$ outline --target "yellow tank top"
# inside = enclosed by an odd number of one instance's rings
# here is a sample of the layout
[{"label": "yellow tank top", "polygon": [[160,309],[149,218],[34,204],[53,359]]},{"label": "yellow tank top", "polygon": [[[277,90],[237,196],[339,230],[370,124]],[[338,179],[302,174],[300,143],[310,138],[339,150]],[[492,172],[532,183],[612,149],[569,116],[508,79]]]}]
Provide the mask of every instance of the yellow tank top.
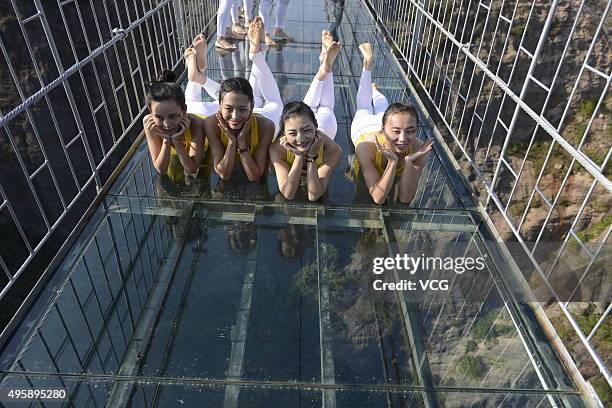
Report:
[{"label": "yellow tank top", "polygon": [[[189,153],[189,150],[192,140],[191,128],[187,128],[184,134],[185,144],[185,149],[186,153]],[[204,143],[203,152],[205,151],[208,145],[208,141],[205,137]],[[175,146],[171,146],[171,155],[177,155],[177,153],[174,147]],[[204,119],[207,117],[206,116],[198,114],[192,114],[200,118]]]},{"label": "yellow tank top", "polygon": [[[186,130],[184,134],[185,144],[185,150],[188,154],[192,139],[191,131],[190,128]],[[176,151],[174,146],[171,146],[171,155],[178,155]]]},{"label": "yellow tank top", "polygon": [[[355,148],[361,143],[366,140],[369,136],[374,135],[377,139],[379,144],[383,145],[386,142],[384,134],[380,131],[374,131],[365,133],[359,136],[355,144]],[[377,147],[374,162],[374,164],[381,177],[384,171],[382,164],[383,159],[383,155]],[[404,163],[396,169],[395,176],[400,176],[402,172],[404,167]],[[354,161],[354,168],[355,174],[359,174],[359,163],[358,159]],[[405,155],[408,155],[412,153],[412,146],[410,146],[407,151]]]},{"label": "yellow tank top", "polygon": [[[250,120],[251,124],[251,145],[249,151],[250,155],[253,156],[257,148],[259,140],[258,133],[258,124],[256,116],[252,115]],[[221,133],[221,142],[226,148],[229,141],[227,134],[223,130]],[[236,151],[236,156],[239,160],[240,153]]]},{"label": "yellow tank top", "polygon": [[[323,163],[323,154],[324,150],[323,148],[323,144],[322,144],[317,152],[317,156],[316,163],[317,167],[321,167]],[[287,164],[292,165],[293,163],[295,158],[295,154],[293,152],[287,151],[286,158]]]}]

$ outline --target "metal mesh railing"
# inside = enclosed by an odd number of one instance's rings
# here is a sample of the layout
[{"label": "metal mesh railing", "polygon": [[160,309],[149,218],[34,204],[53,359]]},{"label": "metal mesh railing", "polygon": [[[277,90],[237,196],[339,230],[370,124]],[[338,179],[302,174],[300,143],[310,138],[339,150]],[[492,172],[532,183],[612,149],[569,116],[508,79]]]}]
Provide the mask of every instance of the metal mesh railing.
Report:
[{"label": "metal mesh railing", "polygon": [[487,1],[457,0],[441,1],[367,0],[406,66],[406,73],[422,94],[426,106],[437,112],[439,129],[501,236],[507,244],[539,300],[554,300],[547,314],[585,377],[601,391],[609,393],[611,377],[604,357],[609,350],[611,291],[606,267],[610,262],[612,187],[609,164],[612,141],[610,135],[612,100],[609,91],[612,74],[612,55],[608,33],[610,26],[610,1]]},{"label": "metal mesh railing", "polygon": [[217,1],[167,0],[109,1],[27,1],[11,0],[0,4],[0,73],[2,86],[0,102],[0,214],[0,300],[26,271],[35,271],[28,279],[32,285],[108,180],[118,163],[141,131],[138,124],[144,112],[145,85],[163,68],[178,69],[184,47],[195,34],[213,28],[217,7]]}]

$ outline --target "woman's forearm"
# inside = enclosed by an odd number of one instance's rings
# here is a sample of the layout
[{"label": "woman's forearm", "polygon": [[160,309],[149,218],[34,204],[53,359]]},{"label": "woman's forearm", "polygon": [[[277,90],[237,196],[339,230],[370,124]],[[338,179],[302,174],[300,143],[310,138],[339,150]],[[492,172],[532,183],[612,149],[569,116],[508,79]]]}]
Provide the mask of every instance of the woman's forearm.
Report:
[{"label": "woman's forearm", "polygon": [[290,170],[288,173],[286,178],[282,185],[279,185],[279,189],[285,198],[289,199],[293,199],[297,190],[299,186],[304,160],[303,156],[297,156],[296,154],[294,161]]},{"label": "woman's forearm", "polygon": [[199,166],[199,165],[196,160],[196,159],[187,154],[187,152],[183,149],[179,148],[178,150],[177,148],[177,154],[180,161],[184,169],[189,171],[192,172],[196,170]]},{"label": "woman's forearm", "polygon": [[247,176],[250,181],[256,181],[260,178],[262,173],[257,163],[250,154],[249,150],[244,152],[240,153],[240,160]]},{"label": "woman's forearm", "polygon": [[325,191],[322,183],[319,177],[318,168],[316,162],[312,161],[307,163],[307,179],[308,197],[310,201],[315,201],[319,199],[323,195]]},{"label": "woman's forearm", "polygon": [[376,204],[383,204],[385,201],[392,187],[397,166],[397,161],[388,161],[387,165],[384,172],[382,176],[377,183],[372,186],[369,190],[371,196]]},{"label": "woman's forearm", "polygon": [[171,144],[164,139],[161,146],[159,153],[155,159],[153,164],[156,170],[161,174],[166,174],[169,165],[171,154]]},{"label": "woman's forearm", "polygon": [[414,199],[418,187],[418,183],[422,172],[422,168],[413,164],[413,163],[406,161],[399,183],[399,198],[400,202],[405,203],[409,203]]},{"label": "woman's forearm", "polygon": [[230,140],[228,143],[223,157],[215,167],[215,170],[222,180],[229,180],[231,177],[235,162],[236,143]]}]

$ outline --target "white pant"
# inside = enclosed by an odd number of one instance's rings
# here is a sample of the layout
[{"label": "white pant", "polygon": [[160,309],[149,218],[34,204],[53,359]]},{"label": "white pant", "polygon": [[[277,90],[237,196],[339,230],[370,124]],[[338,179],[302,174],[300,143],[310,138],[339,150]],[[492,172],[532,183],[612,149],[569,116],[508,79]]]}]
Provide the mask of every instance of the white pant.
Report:
[{"label": "white pant", "polygon": [[217,14],[217,37],[224,37],[226,29],[229,25],[229,21],[234,1],[235,0],[219,0],[219,6]]},{"label": "white pant", "polygon": [[279,130],[279,123],[283,108],[283,104],[278,86],[270,69],[265,59],[266,46],[262,43],[261,48],[261,52],[249,56],[252,61],[252,66],[249,81],[253,89],[254,99],[254,112],[263,116],[274,122],[275,126],[275,137]]},{"label": "white pant", "polygon": [[389,105],[387,98],[380,92],[372,88],[371,71],[363,69],[361,75],[356,98],[356,111],[351,126],[351,139],[354,144],[359,136],[367,132],[380,130],[382,126],[382,118]]},{"label": "white pant", "polygon": [[[263,21],[265,27],[266,33],[270,34],[272,32],[271,27],[271,22],[269,18],[273,0],[260,0],[259,9],[259,14]],[[283,29],[284,27],[284,21],[287,11],[289,0],[278,0],[275,15],[276,19],[276,23],[275,27]]]},{"label": "white pant", "polygon": [[322,82],[314,78],[303,100],[314,112],[318,123],[318,128],[326,134],[333,140],[337,132],[337,123],[334,111],[335,98],[334,91],[334,86],[333,73],[328,73]]},{"label": "white pant", "polygon": [[223,79],[234,77],[246,77],[247,70],[248,66],[247,55],[249,44],[247,41],[241,41],[236,44],[237,49],[229,53],[218,53],[219,65],[221,69],[221,75]]},{"label": "white pant", "polygon": [[[246,21],[252,21],[253,19],[252,11],[253,5],[253,0],[243,0],[243,7]],[[234,0],[232,9],[231,10],[231,18],[233,23],[239,23],[239,7],[242,0]]]},{"label": "white pant", "polygon": [[[207,77],[206,81],[204,85],[189,81],[186,86],[185,93],[185,99],[188,113],[199,114],[199,115],[208,116],[215,114],[219,110],[218,96],[220,85],[215,81]],[[213,102],[204,102],[202,94],[203,89],[213,98]]]}]

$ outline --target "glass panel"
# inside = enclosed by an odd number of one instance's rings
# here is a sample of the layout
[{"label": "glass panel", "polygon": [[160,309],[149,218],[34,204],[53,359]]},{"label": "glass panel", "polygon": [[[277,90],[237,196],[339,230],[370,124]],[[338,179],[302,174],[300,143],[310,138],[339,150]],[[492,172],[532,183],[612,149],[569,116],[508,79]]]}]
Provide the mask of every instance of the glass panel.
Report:
[{"label": "glass panel", "polygon": [[393,407],[398,406],[414,407],[437,406],[443,408],[517,406],[532,408],[539,407],[569,406],[578,408],[587,407],[578,395],[570,394],[507,392],[500,391],[471,393],[458,390],[433,390],[425,391],[406,388],[392,388],[372,390],[366,388],[350,389],[332,387],[324,389],[313,387],[304,388],[297,385],[274,385],[213,383],[203,380],[193,382],[171,381],[141,381],[129,379],[102,379],[86,376],[80,379],[58,375],[8,375],[0,380],[0,388],[4,390],[18,390],[19,395],[38,390],[51,391],[49,398],[25,398],[19,402],[8,396],[9,391],[1,397],[0,402],[12,407],[29,407],[34,400],[46,407],[75,406],[81,407],[98,406],[127,407],[204,406],[265,407],[281,407],[314,408],[332,405],[341,408]]},{"label": "glass panel", "polygon": [[[208,156],[196,177],[184,173],[179,160],[171,160],[168,175],[158,175],[152,165],[146,143],[140,146],[101,206],[102,216],[87,229],[69,255],[11,344],[11,350],[0,355],[3,371],[0,388],[60,387],[69,391],[69,402],[55,404],[78,406],[226,406],[349,407],[584,406],[528,303],[516,301],[528,298],[503,261],[493,257],[497,243],[483,240],[479,214],[464,210],[458,197],[468,195],[438,146],[423,171],[411,206],[394,203],[374,206],[362,179],[351,180],[351,127],[363,59],[354,48],[365,40],[373,43],[375,58],[373,79],[390,102],[412,100],[412,93],[388,43],[363,2],[291,1],[285,30],[295,39],[268,51],[267,58],[284,102],[302,100],[319,68],[320,31],[335,28],[344,46],[334,68],[334,110],[339,128],[335,140],[344,149],[326,195],[316,203],[307,202],[305,188],[292,203],[280,196],[275,175],[267,172],[263,183],[248,183],[240,169],[230,182],[218,180]],[[501,93],[483,84],[482,103],[492,91],[491,106],[471,105],[482,80],[467,57],[454,46],[437,57],[432,24],[415,21],[414,6],[393,0],[373,4],[383,11],[391,36],[404,36],[406,22],[388,12],[397,8],[401,17],[425,28],[423,37],[413,32],[403,40],[402,51],[414,53],[411,75],[421,76],[424,86],[434,93],[443,115],[464,136],[474,109],[486,120],[471,131],[478,140],[463,142],[485,175],[492,176],[499,153],[494,146],[487,152],[496,115],[500,112]],[[93,109],[104,99],[109,103],[88,120],[81,116],[96,159],[113,144],[108,132],[97,136],[92,120],[119,129],[128,127],[142,104],[141,85],[167,47],[154,47],[152,59],[142,62],[142,52],[120,43],[94,62],[102,83],[110,74],[115,82],[102,90],[90,89]],[[234,52],[220,53],[209,43],[207,75],[216,80],[251,74],[245,41]],[[497,191],[515,184],[509,169],[519,170],[522,158],[561,175],[554,154],[547,164],[524,145],[506,150],[508,166],[501,174]],[[517,188],[513,197],[501,197],[518,223],[524,212],[528,222],[538,201],[529,208],[515,207],[525,193]],[[71,84],[77,102],[84,101],[81,88],[97,87],[91,66],[85,68],[86,84]],[[586,237],[583,223],[573,229],[588,246],[604,240],[605,227]],[[605,354],[609,323],[607,319],[592,338],[595,348]],[[483,22],[484,9],[465,14],[464,22]],[[515,103],[507,98],[501,115],[508,125]],[[417,134],[422,140],[435,133],[423,119]],[[438,60],[465,72],[459,76],[435,66]],[[134,39],[150,46],[145,28],[138,27]],[[85,154],[80,140],[68,150],[72,158]],[[575,284],[586,288],[597,270],[594,265],[589,275]],[[132,20],[144,11],[138,5],[121,20]],[[505,131],[498,123],[493,144],[504,140]],[[70,141],[78,133],[73,122],[63,136]],[[191,13],[186,19],[189,33],[200,16]],[[551,191],[544,176],[539,185],[547,198]],[[63,7],[71,17],[76,7],[68,3]],[[37,167],[36,156],[25,165],[30,170]],[[456,98],[457,89],[469,97],[467,102]],[[82,182],[88,175],[76,169],[76,178]],[[462,23],[436,16],[444,24]],[[509,78],[509,65],[499,72]],[[129,78],[126,69],[139,67]],[[86,37],[76,35],[77,46]],[[177,32],[167,37],[175,43]],[[476,40],[487,33],[476,31]],[[118,88],[124,75],[127,83]]]}]

